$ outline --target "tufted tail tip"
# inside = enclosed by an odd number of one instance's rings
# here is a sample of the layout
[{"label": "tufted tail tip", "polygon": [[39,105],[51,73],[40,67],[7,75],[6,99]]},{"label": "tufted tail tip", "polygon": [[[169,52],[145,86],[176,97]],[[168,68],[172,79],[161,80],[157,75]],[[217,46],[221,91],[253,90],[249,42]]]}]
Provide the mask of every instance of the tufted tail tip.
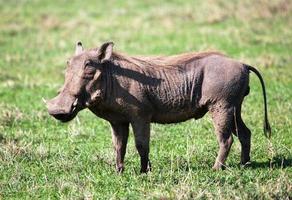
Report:
[{"label": "tufted tail tip", "polygon": [[269,139],[271,138],[271,128],[269,123],[268,120],[265,120],[264,127],[264,132],[265,136]]}]

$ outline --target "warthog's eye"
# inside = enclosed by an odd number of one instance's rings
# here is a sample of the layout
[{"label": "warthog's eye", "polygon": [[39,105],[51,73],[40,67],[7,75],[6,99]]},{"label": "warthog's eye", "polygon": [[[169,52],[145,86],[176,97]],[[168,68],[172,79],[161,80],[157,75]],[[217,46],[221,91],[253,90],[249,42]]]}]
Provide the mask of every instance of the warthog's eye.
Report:
[{"label": "warthog's eye", "polygon": [[93,79],[94,75],[94,73],[86,73],[81,77],[84,79],[88,79],[89,80]]},{"label": "warthog's eye", "polygon": [[85,64],[85,73],[94,73],[95,71],[95,66],[94,65],[95,63],[91,61],[86,61]]},{"label": "warthog's eye", "polygon": [[85,67],[92,66],[94,64],[91,60],[87,60],[85,63]]},{"label": "warthog's eye", "polygon": [[85,66],[83,78],[86,79],[92,79],[96,70],[95,65],[94,67],[94,62],[93,62],[89,60],[85,62]]}]

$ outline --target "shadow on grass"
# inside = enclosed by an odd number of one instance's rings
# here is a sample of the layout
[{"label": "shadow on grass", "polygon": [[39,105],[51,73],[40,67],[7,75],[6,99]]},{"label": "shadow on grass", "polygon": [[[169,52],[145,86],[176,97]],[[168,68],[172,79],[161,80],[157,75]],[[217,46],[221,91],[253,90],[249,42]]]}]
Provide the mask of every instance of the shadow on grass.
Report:
[{"label": "shadow on grass", "polygon": [[261,168],[277,168],[275,169],[283,168],[292,167],[292,157],[286,158],[283,156],[276,156],[271,160],[262,162],[252,161],[250,165],[247,167],[250,168],[254,169]]},{"label": "shadow on grass", "polygon": [[[227,166],[224,170],[245,170],[243,169],[250,170],[254,170],[258,169],[262,170],[275,169],[283,169],[287,168],[292,167],[292,158],[291,156],[277,155],[272,160],[260,161],[253,161],[249,164],[245,166],[244,167],[237,162],[232,162],[227,164]],[[189,162],[187,159],[183,158],[179,158],[173,163],[175,163],[172,169],[174,171],[179,171],[177,172],[185,171],[183,172],[193,171],[197,171],[212,170],[213,160],[209,159],[202,162],[199,158],[199,160]],[[167,168],[166,165],[161,165],[160,167],[163,171]],[[169,158],[165,158],[163,162],[163,163],[167,163]],[[169,166],[168,170],[171,167]],[[155,171],[155,167],[154,165],[154,169]]]}]

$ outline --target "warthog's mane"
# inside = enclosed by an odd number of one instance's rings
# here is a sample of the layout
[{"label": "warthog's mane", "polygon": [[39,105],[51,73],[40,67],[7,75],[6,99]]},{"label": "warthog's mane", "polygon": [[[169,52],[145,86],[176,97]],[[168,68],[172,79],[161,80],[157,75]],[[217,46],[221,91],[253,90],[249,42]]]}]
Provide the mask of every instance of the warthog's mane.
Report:
[{"label": "warthog's mane", "polygon": [[115,62],[122,65],[133,65],[133,64],[142,68],[151,67],[172,67],[184,65],[195,60],[196,60],[213,55],[225,55],[221,53],[216,51],[207,51],[205,52],[193,52],[180,54],[176,55],[166,56],[131,56],[116,52],[113,52],[112,59]]}]

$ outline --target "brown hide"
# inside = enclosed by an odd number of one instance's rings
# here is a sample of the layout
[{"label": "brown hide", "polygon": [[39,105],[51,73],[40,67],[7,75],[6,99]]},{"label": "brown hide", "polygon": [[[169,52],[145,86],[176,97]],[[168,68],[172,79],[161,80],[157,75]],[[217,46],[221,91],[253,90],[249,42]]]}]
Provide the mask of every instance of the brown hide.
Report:
[{"label": "brown hide", "polygon": [[[128,56],[113,52],[113,43],[105,43],[99,48],[84,51],[80,42],[76,48],[76,54],[68,62],[65,78],[65,83],[59,95],[47,103],[49,113],[56,118],[64,122],[72,120],[81,109],[88,108],[99,117],[109,121],[112,127],[112,135],[116,153],[117,170],[122,171],[124,167],[124,160],[129,128],[131,123],[135,137],[136,146],[141,158],[141,173],[150,170],[149,154],[150,122],[163,123],[176,123],[193,118],[197,119],[202,117],[209,111],[212,117],[219,145],[219,153],[213,168],[218,169],[223,167],[232,143],[232,131],[239,139],[242,145],[241,164],[249,163],[250,143],[250,132],[242,120],[240,113],[242,101],[249,90],[249,70],[254,71],[255,69],[225,56],[217,52],[189,53],[172,56]],[[256,72],[263,86],[266,111],[266,99],[264,85],[260,74]],[[265,122],[269,130],[267,115],[265,112]]]}]

